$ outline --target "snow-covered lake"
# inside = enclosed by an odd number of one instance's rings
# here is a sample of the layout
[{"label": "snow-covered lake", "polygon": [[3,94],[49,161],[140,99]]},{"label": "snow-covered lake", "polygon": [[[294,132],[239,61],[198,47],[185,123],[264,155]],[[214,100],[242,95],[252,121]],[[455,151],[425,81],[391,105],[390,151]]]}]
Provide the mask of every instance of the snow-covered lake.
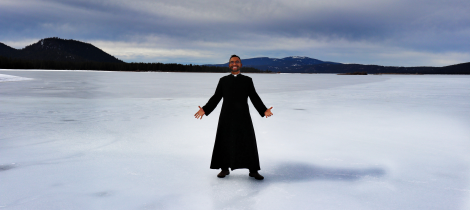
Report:
[{"label": "snow-covered lake", "polygon": [[248,177],[248,170],[236,170],[224,179],[216,178],[218,171],[209,169],[221,103],[211,115],[199,120],[194,118],[198,105],[203,106],[214,92],[219,78],[226,74],[206,73],[156,73],[65,71],[26,71],[0,70],[0,209],[323,209],[356,209],[360,210],[393,209],[470,209],[470,75],[370,75],[296,74],[246,74],[253,78],[258,93],[267,106],[273,106],[274,116],[268,119],[260,117],[250,103],[251,114],[257,138],[263,182]]}]

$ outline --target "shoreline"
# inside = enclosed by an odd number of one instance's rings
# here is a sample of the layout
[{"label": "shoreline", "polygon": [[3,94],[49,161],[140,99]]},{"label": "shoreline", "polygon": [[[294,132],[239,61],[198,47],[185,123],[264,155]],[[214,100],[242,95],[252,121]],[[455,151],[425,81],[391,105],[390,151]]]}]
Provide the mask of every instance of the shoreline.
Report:
[{"label": "shoreline", "polygon": [[[225,74],[231,72],[200,72],[178,71],[118,71],[96,70],[62,70],[42,69],[0,69],[0,71],[58,71],[62,72],[66,71],[83,72],[127,72],[154,73],[152,72],[159,73],[221,73]],[[354,75],[356,74],[352,74],[330,73],[295,73],[285,72],[287,73],[279,72],[243,72],[241,73],[248,74],[334,74],[343,76],[346,75]],[[372,73],[366,75],[470,75],[470,74],[426,74],[418,73],[420,74],[412,73]]]}]

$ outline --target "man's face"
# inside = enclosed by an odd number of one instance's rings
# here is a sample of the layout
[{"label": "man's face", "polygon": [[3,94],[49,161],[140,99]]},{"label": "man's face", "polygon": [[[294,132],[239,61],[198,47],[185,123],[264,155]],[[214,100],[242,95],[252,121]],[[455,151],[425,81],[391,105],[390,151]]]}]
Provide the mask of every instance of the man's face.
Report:
[{"label": "man's face", "polygon": [[229,62],[229,68],[232,72],[233,73],[238,73],[240,70],[242,66],[242,64],[239,58],[237,57],[232,57]]}]

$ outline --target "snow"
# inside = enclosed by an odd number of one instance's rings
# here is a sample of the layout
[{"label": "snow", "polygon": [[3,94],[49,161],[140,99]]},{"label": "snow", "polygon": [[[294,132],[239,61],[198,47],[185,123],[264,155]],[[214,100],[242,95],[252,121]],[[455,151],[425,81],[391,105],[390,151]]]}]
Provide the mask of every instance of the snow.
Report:
[{"label": "snow", "polygon": [[0,74],[0,82],[6,82],[19,81],[28,80],[32,80],[31,78],[27,78],[15,76],[10,75]]},{"label": "snow", "polygon": [[291,57],[287,57],[287,58],[300,59],[304,59],[309,57],[303,56],[289,56]]},{"label": "snow", "polygon": [[156,73],[69,71],[14,71],[0,70],[0,79],[8,75],[32,80],[0,83],[0,208],[5,209],[362,209],[470,209],[470,108],[470,77],[461,75],[371,75],[295,74],[246,74],[253,78],[257,91],[267,106],[273,106],[274,117],[260,118],[250,103],[250,107],[257,138],[263,182],[248,177],[248,171],[243,169],[234,171],[224,179],[216,178],[218,171],[208,169],[221,105],[210,115],[198,120],[193,117],[198,105],[203,106],[215,90],[219,78],[226,74],[206,73]]}]

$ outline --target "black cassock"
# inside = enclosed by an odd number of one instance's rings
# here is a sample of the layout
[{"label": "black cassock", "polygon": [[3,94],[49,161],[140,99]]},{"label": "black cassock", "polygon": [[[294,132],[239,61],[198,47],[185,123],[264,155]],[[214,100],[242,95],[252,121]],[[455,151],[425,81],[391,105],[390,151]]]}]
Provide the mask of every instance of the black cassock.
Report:
[{"label": "black cassock", "polygon": [[223,102],[219,120],[210,168],[215,169],[230,167],[233,170],[241,168],[246,168],[254,170],[260,170],[259,160],[255,134],[248,106],[248,97],[250,97],[251,102],[262,117],[264,117],[264,113],[267,109],[255,90],[253,83],[252,78],[241,74],[234,76],[231,74],[221,78],[217,86],[215,93],[203,108],[207,116],[213,111],[223,97]]}]

